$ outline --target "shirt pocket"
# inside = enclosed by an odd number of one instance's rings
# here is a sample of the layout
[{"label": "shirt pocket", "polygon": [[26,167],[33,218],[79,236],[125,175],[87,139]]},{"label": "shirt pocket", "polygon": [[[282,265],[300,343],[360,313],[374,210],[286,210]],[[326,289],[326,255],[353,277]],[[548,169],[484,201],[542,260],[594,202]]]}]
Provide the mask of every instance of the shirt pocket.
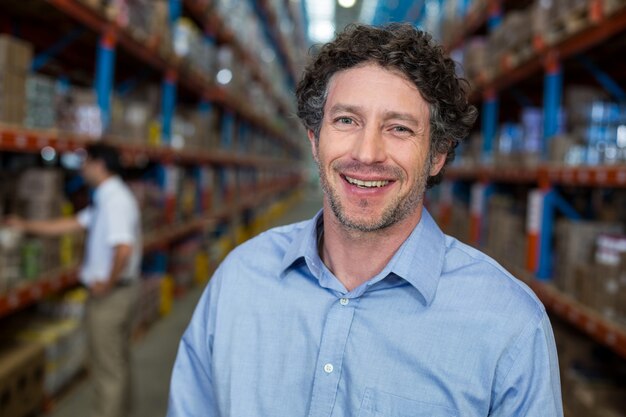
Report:
[{"label": "shirt pocket", "polygon": [[366,388],[359,415],[359,417],[458,417],[459,415],[455,409],[440,405],[402,397],[370,388]]}]

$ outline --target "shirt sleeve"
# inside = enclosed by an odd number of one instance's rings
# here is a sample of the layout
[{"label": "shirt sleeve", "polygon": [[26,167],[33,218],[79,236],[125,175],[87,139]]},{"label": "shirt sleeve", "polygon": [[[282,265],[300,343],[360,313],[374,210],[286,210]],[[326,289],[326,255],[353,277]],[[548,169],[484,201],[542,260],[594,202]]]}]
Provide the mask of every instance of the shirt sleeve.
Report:
[{"label": "shirt sleeve", "polygon": [[512,364],[494,393],[493,405],[489,416],[494,417],[526,416],[563,417],[563,412],[558,361],[553,332],[547,315],[544,311],[538,325],[534,325],[520,337],[520,342],[516,346]]},{"label": "shirt sleeve", "polygon": [[167,417],[216,417],[220,415],[215,395],[212,367],[212,348],[214,335],[218,285],[221,270],[219,267],[206,289],[197,306],[190,323],[181,340],[171,379],[168,409]]},{"label": "shirt sleeve", "polygon": [[79,211],[76,215],[76,219],[81,226],[86,229],[88,229],[92,222],[93,218],[93,208],[89,206]]},{"label": "shirt sleeve", "polygon": [[106,211],[108,229],[106,233],[106,241],[110,246],[114,246],[122,244],[134,244],[137,238],[136,231],[137,213],[131,202],[119,199],[111,201],[107,204]]}]

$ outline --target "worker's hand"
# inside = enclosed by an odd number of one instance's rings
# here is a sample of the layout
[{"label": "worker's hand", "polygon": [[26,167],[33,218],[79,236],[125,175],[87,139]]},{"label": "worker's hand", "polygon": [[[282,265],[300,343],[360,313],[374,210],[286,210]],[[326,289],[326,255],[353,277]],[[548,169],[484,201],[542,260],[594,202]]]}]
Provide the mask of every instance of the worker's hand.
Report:
[{"label": "worker's hand", "polygon": [[90,291],[91,295],[95,298],[99,298],[104,296],[108,294],[109,293],[111,289],[111,285],[109,281],[98,281],[96,282],[90,286]]},{"label": "worker's hand", "polygon": [[26,227],[26,221],[20,217],[12,215],[7,218],[4,223],[7,227],[20,231],[25,231]]}]

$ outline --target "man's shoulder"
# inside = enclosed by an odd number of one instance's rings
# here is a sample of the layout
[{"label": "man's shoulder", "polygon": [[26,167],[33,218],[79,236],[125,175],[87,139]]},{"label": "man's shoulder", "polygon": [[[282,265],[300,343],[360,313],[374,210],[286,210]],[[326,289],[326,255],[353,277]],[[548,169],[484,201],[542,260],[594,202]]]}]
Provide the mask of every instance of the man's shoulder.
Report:
[{"label": "man's shoulder", "polygon": [[545,309],[542,303],[528,285],[516,277],[498,262],[485,253],[454,238],[446,236],[446,259],[442,276],[447,278],[451,285],[461,287],[466,287],[465,294],[470,297],[473,295],[478,303],[490,303],[493,308],[498,309],[503,308],[517,310],[519,314],[536,316],[545,314]]},{"label": "man's shoulder", "polygon": [[281,261],[290,247],[295,244],[300,244],[304,229],[308,228],[312,219],[273,228],[267,230],[239,245],[229,253],[224,262],[244,262],[248,264],[257,264],[263,261]]}]

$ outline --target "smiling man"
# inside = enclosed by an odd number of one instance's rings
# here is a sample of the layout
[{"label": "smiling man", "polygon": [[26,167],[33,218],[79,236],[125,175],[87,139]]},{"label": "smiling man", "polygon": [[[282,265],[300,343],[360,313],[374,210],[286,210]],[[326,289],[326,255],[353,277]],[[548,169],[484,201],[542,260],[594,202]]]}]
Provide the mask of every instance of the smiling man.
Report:
[{"label": "smiling man", "polygon": [[476,117],[476,109],[468,104],[466,83],[457,77],[454,64],[426,34],[408,25],[394,25],[383,28],[352,26],[322,48],[306,69],[297,89],[298,114],[306,127],[324,192],[323,210],[308,221],[271,230],[237,247],[219,267],[204,294],[182,339],[172,377],[169,416],[382,417],[562,416],[558,367],[553,336],[544,308],[532,292],[489,257],[443,234],[423,206],[424,191],[440,181],[445,164],[453,159],[455,146],[467,135]]}]

